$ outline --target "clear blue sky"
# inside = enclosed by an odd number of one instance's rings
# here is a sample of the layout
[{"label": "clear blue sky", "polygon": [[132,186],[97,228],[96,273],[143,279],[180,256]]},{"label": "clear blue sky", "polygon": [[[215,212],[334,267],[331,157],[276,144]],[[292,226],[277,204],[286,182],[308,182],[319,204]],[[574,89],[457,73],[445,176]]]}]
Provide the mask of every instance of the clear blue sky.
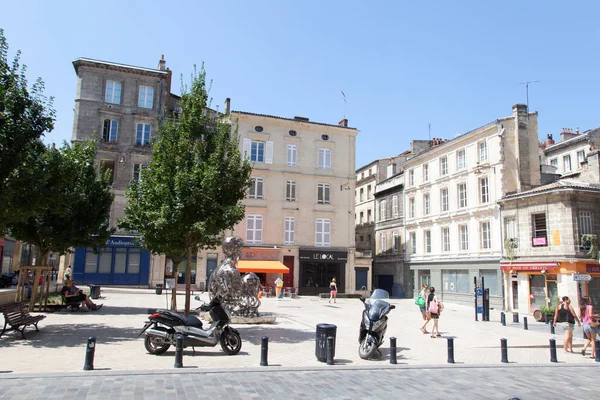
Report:
[{"label": "clear blue sky", "polygon": [[539,112],[539,137],[553,132],[555,140],[563,127],[586,129],[600,126],[600,82],[599,75],[600,3],[596,1],[431,1],[427,2],[326,0],[182,1],[19,1],[4,1],[0,9],[0,23],[11,47],[11,56],[19,48],[31,82],[39,75],[46,83],[46,93],[55,97],[57,126],[45,141],[60,143],[71,138],[76,77],[71,63],[77,56],[155,68],[162,53],[174,74],[174,92],[179,94],[179,75],[188,79],[194,64],[205,63],[209,78],[213,79],[213,106],[222,106],[225,97],[232,97],[232,109],[290,117],[304,116],[316,121],[336,124],[345,113],[341,90],[347,94],[347,115],[351,126],[362,130],[357,139],[356,166],[403,152],[413,139],[428,139],[428,124],[432,123],[432,137],[450,138],[502,116],[510,116],[513,103],[526,103],[525,88],[519,82],[541,80],[529,86],[530,110]]}]

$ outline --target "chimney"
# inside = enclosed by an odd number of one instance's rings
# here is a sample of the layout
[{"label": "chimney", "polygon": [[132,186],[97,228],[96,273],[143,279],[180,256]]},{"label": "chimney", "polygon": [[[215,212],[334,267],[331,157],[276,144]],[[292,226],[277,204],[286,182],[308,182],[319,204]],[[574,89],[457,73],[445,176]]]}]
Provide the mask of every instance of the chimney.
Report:
[{"label": "chimney", "polygon": [[302,122],[309,122],[309,118],[306,117],[296,116],[295,115],[294,120]]},{"label": "chimney", "polygon": [[562,128],[561,137],[561,141],[569,140],[570,139],[577,136],[578,134],[578,132],[574,133],[572,128]]},{"label": "chimney", "polygon": [[576,127],[576,132],[575,132],[578,136],[579,134],[579,126]]},{"label": "chimney", "polygon": [[[517,173],[517,191],[523,191],[531,189],[535,184],[539,184],[539,161],[537,167],[534,165],[536,160],[532,161],[532,149],[536,149],[536,153],[539,147],[539,143],[537,137],[537,132],[533,132],[535,126],[531,126],[531,133],[530,128],[529,114],[526,105],[522,104],[515,104],[513,107],[513,115],[516,137],[515,150]],[[537,171],[538,176],[535,176],[533,171]]]},{"label": "chimney", "polygon": [[225,115],[229,115],[231,110],[230,109],[230,102],[231,102],[230,98],[226,98],[224,105],[224,110],[223,110]]},{"label": "chimney", "polygon": [[344,127],[347,128],[348,126],[348,119],[343,119],[339,121],[338,124],[340,127]]},{"label": "chimney", "polygon": [[166,69],[166,62],[164,58],[164,55],[161,55],[161,59],[159,61],[158,66],[158,70],[163,71],[167,70]]},{"label": "chimney", "polygon": [[548,146],[554,145],[555,143],[554,139],[553,141],[553,135],[548,133],[546,142]]}]

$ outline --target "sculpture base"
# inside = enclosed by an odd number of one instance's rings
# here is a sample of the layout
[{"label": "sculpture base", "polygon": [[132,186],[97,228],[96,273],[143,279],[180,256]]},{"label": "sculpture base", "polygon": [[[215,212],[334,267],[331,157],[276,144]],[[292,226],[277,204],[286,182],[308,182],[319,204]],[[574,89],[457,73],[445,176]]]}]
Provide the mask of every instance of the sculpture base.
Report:
[{"label": "sculpture base", "polygon": [[[274,313],[259,313],[259,316],[232,316],[230,323],[233,324],[270,324],[275,323],[276,317]],[[210,316],[207,312],[201,312],[199,315],[200,318],[209,322],[213,322]]]}]

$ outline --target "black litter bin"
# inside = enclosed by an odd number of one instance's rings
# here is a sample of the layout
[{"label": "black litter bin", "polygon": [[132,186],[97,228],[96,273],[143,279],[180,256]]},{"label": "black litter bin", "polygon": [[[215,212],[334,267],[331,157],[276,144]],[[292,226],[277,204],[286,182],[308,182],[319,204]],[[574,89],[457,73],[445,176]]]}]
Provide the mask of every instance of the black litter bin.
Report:
[{"label": "black litter bin", "polygon": [[90,287],[90,297],[93,299],[98,299],[100,296],[100,292],[101,286],[97,285],[89,284],[91,285],[87,285]]},{"label": "black litter bin", "polygon": [[335,358],[335,352],[336,336],[337,326],[333,324],[316,324],[316,339],[315,356],[319,361],[324,362],[327,360],[327,337],[334,337],[333,346],[333,355]]},{"label": "black litter bin", "polygon": [[156,284],[156,287],[155,292],[157,295],[161,295],[162,294],[163,286],[162,284]]}]

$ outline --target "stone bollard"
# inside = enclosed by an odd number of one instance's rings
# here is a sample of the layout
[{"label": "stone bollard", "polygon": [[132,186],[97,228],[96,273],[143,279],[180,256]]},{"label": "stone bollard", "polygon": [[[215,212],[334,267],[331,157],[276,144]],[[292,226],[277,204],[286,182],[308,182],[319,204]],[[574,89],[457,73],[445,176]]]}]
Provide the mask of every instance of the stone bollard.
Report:
[{"label": "stone bollard", "polygon": [[550,361],[555,363],[559,361],[557,361],[556,343],[555,339],[551,339],[549,340],[550,346]]},{"label": "stone bollard", "polygon": [[397,355],[396,338],[394,337],[390,337],[390,364],[397,364]]},{"label": "stone bollard", "polygon": [[260,366],[268,366],[268,338],[267,336],[263,336],[261,340],[261,355]]},{"label": "stone bollard", "polygon": [[93,365],[95,352],[96,338],[92,336],[88,338],[86,349],[86,353],[84,365],[83,369],[86,370],[92,370],[94,369]]},{"label": "stone bollard", "polygon": [[502,363],[506,363],[510,362],[508,360],[507,343],[507,339],[503,338],[501,340],[501,361]]}]

